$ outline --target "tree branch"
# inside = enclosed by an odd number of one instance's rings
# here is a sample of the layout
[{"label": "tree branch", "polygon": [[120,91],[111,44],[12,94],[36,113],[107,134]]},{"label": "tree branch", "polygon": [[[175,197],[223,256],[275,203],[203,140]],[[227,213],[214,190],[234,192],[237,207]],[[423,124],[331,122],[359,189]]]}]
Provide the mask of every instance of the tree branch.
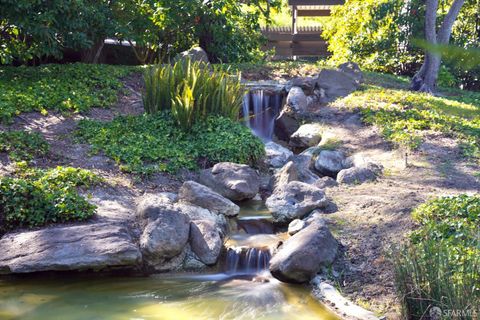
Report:
[{"label": "tree branch", "polygon": [[427,42],[434,44],[438,43],[437,42],[436,24],[438,7],[438,0],[426,0],[425,26],[425,37]]},{"label": "tree branch", "polygon": [[465,2],[465,0],[455,0],[445,18],[439,30],[437,38],[440,44],[448,44],[451,36],[453,25],[458,17],[459,13]]}]

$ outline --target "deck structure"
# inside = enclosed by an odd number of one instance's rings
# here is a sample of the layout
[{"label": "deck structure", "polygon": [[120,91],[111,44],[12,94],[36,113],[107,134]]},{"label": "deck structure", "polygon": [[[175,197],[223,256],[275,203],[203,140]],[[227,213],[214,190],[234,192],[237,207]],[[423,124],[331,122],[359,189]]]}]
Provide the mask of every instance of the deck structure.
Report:
[{"label": "deck structure", "polygon": [[289,0],[289,5],[291,9],[292,17],[292,23],[290,27],[269,27],[262,30],[268,41],[265,49],[269,50],[274,49],[277,57],[315,56],[324,56],[328,55],[327,47],[327,43],[321,36],[322,32],[321,27],[304,27],[298,26],[298,17],[326,17],[330,16],[332,7],[344,4],[346,0]]}]

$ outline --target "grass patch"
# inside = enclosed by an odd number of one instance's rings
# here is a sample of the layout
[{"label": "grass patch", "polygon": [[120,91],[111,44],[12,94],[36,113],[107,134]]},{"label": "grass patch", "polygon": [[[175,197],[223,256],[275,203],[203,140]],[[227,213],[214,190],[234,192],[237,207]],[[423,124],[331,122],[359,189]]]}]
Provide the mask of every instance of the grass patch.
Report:
[{"label": "grass patch", "polygon": [[157,172],[165,172],[176,173],[180,168],[193,169],[225,161],[254,165],[264,154],[264,147],[262,142],[251,133],[249,129],[239,123],[223,117],[210,117],[203,121],[194,124],[189,132],[185,132],[179,127],[169,113],[162,112],[156,115],[148,115],[119,117],[108,123],[97,122],[85,120],[80,122],[77,134],[80,141],[87,142],[93,146],[93,152],[103,151],[106,155],[115,160],[122,170],[133,173],[146,174]]},{"label": "grass patch", "polygon": [[77,187],[88,187],[102,180],[91,172],[86,170],[66,167],[44,170],[27,168],[24,164],[20,164],[16,177],[4,177],[0,179],[0,232],[26,227],[30,228],[42,226],[51,223],[60,223],[70,221],[83,221],[89,218],[94,214],[96,207],[90,203],[78,193]]},{"label": "grass patch", "polygon": [[117,101],[117,94],[124,84],[119,80],[137,69],[133,67],[83,64],[77,63],[64,65],[56,64],[43,65],[38,67],[22,67],[0,66],[0,121],[8,122],[16,115],[30,111],[38,111],[46,114],[48,110],[53,110],[77,112],[85,111],[93,107],[109,107]]},{"label": "grass patch", "polygon": [[480,232],[478,228],[480,221],[480,196],[475,196],[459,195],[461,196],[439,198],[418,207],[413,213],[413,218],[421,226],[410,234],[408,241],[394,256],[396,284],[402,303],[404,315],[410,319],[420,319],[427,314],[432,307],[437,307],[443,310],[456,310],[464,313],[456,319],[474,319],[480,309]]},{"label": "grass patch", "polygon": [[[453,95],[446,97],[438,97],[399,89],[385,88],[371,84],[366,86],[361,90],[353,93],[345,98],[337,100],[333,104],[361,110],[365,122],[376,125],[381,128],[383,136],[388,140],[410,149],[416,149],[421,145],[425,131],[437,131],[459,139],[465,156],[480,159],[480,94],[468,92],[461,95]],[[401,78],[396,84],[402,84]]]},{"label": "grass patch", "polygon": [[19,161],[28,161],[32,160],[36,157],[43,156],[47,154],[49,150],[49,145],[39,133],[22,131],[8,131],[4,132],[0,132],[0,152],[6,152],[11,160],[16,162]]}]

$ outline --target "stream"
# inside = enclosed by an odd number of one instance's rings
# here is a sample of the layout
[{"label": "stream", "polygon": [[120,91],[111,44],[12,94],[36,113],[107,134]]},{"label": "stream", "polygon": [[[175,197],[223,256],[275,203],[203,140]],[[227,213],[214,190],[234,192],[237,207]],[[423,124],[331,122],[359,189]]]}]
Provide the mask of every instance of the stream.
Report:
[{"label": "stream", "polygon": [[167,320],[200,319],[303,319],[331,320],[338,319],[311,295],[311,291],[308,287],[282,283],[272,277],[267,269],[272,248],[282,236],[269,221],[269,215],[262,202],[253,202],[244,205],[236,222],[238,231],[233,233],[226,241],[227,250],[216,273],[202,273],[163,274],[144,277],[77,275],[44,274],[40,276],[14,277],[0,278],[0,319],[5,320],[135,320],[163,319]]}]

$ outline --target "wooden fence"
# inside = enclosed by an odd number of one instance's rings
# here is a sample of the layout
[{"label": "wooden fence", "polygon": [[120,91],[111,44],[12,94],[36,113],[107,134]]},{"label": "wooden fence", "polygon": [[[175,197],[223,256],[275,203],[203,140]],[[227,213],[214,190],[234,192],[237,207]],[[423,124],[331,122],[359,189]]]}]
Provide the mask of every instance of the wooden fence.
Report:
[{"label": "wooden fence", "polygon": [[321,36],[322,32],[320,27],[297,27],[297,32],[293,33],[291,27],[271,27],[262,31],[268,40],[265,50],[270,50],[274,49],[276,57],[308,56],[324,56],[328,55],[326,40],[323,40]]}]

